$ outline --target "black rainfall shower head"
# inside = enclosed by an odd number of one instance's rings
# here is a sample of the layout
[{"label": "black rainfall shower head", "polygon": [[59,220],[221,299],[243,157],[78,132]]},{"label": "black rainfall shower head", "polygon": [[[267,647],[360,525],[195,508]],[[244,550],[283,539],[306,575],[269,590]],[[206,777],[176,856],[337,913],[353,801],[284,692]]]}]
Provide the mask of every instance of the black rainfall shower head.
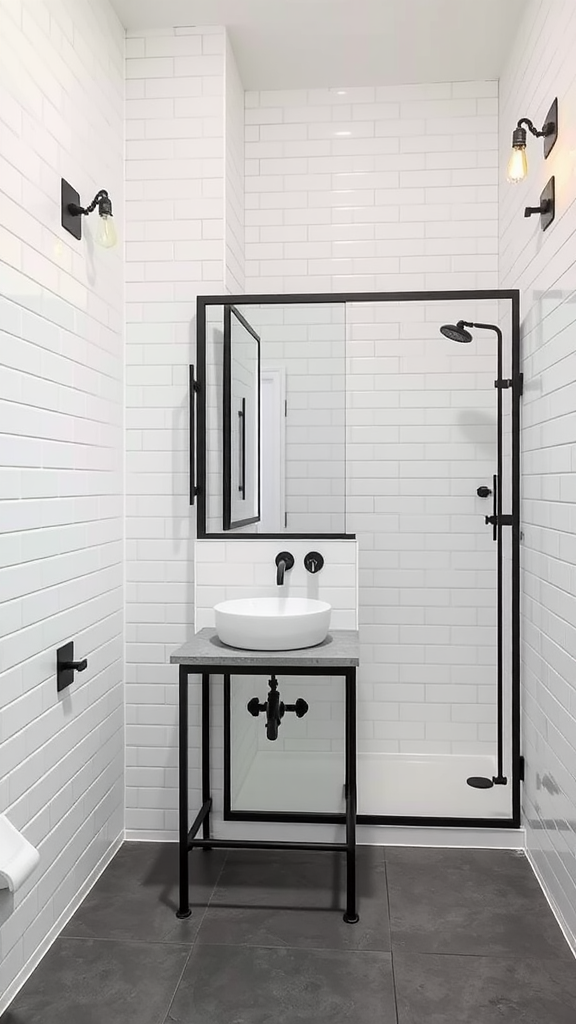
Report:
[{"label": "black rainfall shower head", "polygon": [[453,341],[460,343],[469,343],[473,340],[472,336],[468,331],[464,329],[464,321],[458,321],[457,325],[443,325],[440,329],[441,334]]}]

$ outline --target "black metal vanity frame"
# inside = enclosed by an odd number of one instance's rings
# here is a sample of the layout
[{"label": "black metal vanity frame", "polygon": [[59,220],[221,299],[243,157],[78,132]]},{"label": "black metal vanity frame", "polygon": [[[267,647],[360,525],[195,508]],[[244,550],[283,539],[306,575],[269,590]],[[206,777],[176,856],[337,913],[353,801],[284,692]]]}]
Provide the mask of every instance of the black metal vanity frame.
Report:
[{"label": "black metal vanity frame", "polygon": [[[179,907],[176,917],[187,918],[191,913],[189,902],[189,852],[194,848],[234,848],[260,850],[282,850],[327,852],[336,851],[346,854],[346,909],[343,916],[346,923],[357,923],[356,859],[357,779],[356,746],[356,668],[335,666],[253,665],[234,665],[232,672],[229,659],[224,665],[213,665],[179,664]],[[210,818],[212,803],[210,776],[210,675],[223,675],[225,687],[230,688],[230,675],[240,675],[343,676],[345,680],[345,843],[324,843],[222,839],[211,837]],[[188,688],[190,675],[201,675],[201,771],[202,805],[191,826],[189,822],[188,799]],[[202,839],[196,838],[202,828]]]}]

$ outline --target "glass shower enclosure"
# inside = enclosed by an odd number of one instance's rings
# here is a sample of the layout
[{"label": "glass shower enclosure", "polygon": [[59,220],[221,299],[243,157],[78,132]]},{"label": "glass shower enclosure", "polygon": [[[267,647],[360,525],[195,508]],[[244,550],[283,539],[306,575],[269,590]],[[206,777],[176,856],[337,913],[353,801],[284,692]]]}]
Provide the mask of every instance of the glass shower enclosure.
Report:
[{"label": "glass shower enclosure", "polygon": [[[234,306],[261,341],[263,387],[271,396],[274,374],[284,396],[298,386],[306,394],[294,403],[309,416],[290,437],[282,482],[286,499],[270,533],[256,524],[253,533],[262,537],[357,537],[359,550],[358,801],[359,823],[418,825],[519,826],[521,765],[519,730],[519,422],[522,383],[519,355],[519,297],[516,291],[441,292],[201,297],[198,301],[198,393],[199,537],[219,536],[219,492],[205,494],[217,445],[219,414],[205,400],[217,387],[221,364],[214,326],[225,322],[225,306]],[[317,681],[282,680],[286,700],[312,695],[307,723],[286,722],[281,744],[268,744],[246,719],[246,701],[252,680],[229,681],[224,693],[226,732],[225,817],[245,820],[342,821],[343,697],[338,679],[328,690]],[[306,494],[306,480],[297,465],[309,442],[334,444],[335,475],[327,464],[310,478],[315,493]],[[330,514],[326,528],[309,514],[323,501]],[[314,351],[313,338],[322,339],[323,350]],[[292,520],[283,514],[286,507],[298,512]]]}]

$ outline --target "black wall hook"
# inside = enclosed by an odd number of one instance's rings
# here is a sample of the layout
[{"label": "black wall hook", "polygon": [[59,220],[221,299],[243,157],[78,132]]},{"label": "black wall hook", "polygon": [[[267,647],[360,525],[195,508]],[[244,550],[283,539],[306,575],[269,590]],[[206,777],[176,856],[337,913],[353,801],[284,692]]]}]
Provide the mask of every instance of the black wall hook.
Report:
[{"label": "black wall hook", "polygon": [[79,661],[74,661],[74,644],[73,640],[57,650],[57,688],[58,692],[70,686],[74,680],[74,672],[81,672],[85,670],[88,664],[87,659],[83,659]]},{"label": "black wall hook", "polygon": [[554,220],[555,216],[555,179],[552,175],[541,194],[539,207],[526,207],[524,211],[525,219],[539,213],[541,219],[540,223],[542,231],[546,230]]}]

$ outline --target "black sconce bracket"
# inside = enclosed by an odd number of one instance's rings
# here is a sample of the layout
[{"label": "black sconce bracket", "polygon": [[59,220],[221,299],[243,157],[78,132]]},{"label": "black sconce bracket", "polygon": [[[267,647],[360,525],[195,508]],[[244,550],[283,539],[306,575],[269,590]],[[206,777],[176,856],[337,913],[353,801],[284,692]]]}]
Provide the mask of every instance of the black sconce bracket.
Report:
[{"label": "black sconce bracket", "polygon": [[82,215],[89,215],[98,207],[100,216],[112,216],[112,205],[107,190],[99,190],[91,203],[86,207],[80,206],[80,194],[63,178],[61,184],[61,225],[79,241],[82,237]]},{"label": "black sconce bracket", "polygon": [[536,214],[540,215],[540,223],[542,231],[546,230],[554,220],[555,216],[555,179],[553,175],[546,185],[540,196],[540,204],[536,207],[525,207],[524,216],[528,218]]},{"label": "black sconce bracket", "polygon": [[546,118],[541,130],[536,129],[532,121],[528,118],[522,118],[518,121],[517,126],[513,133],[513,139],[512,143],[513,147],[522,147],[526,145],[526,129],[522,126],[526,126],[532,135],[536,137],[542,137],[544,140],[544,156],[546,159],[556,143],[558,135],[558,100],[555,98],[546,116]]}]

